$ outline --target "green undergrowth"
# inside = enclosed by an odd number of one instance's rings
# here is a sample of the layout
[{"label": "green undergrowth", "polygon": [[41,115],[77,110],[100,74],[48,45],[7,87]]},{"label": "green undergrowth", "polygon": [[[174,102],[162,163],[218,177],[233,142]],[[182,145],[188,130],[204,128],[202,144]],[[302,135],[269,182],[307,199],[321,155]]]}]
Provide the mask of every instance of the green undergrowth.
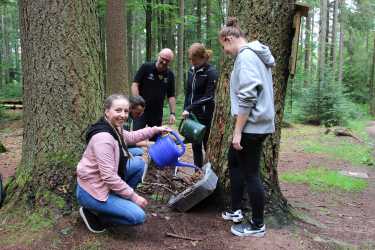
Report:
[{"label": "green undergrowth", "polygon": [[300,125],[294,130],[286,130],[283,138],[294,137],[300,141],[296,144],[304,149],[305,152],[312,153],[327,154],[336,159],[341,159],[356,165],[374,165],[373,148],[373,143],[368,136],[366,129],[366,127],[370,119],[367,117],[360,120],[355,120],[348,122],[347,127],[359,140],[347,137],[340,137],[336,136],[331,132],[327,134],[324,133],[326,129],[321,127],[307,126]]},{"label": "green undergrowth", "polygon": [[51,215],[48,209],[42,209],[31,211],[29,209],[20,207],[15,209],[0,212],[0,230],[2,233],[0,239],[0,248],[7,246],[7,247],[25,245],[25,246],[30,245],[34,240],[41,239],[45,231],[51,230],[54,224],[54,220]]},{"label": "green undergrowth", "polygon": [[336,139],[333,136],[327,135],[320,139],[313,138],[308,140],[304,140],[300,142],[300,145],[303,146],[304,151],[310,153],[325,153],[331,156],[335,159],[340,159],[348,161],[354,164],[373,165],[374,161],[372,154],[372,148],[367,145],[363,144],[358,144],[343,140],[335,142],[335,144],[331,143]]},{"label": "green undergrowth", "polygon": [[310,167],[303,171],[290,171],[280,174],[280,179],[286,182],[300,184],[308,184],[312,189],[320,191],[330,191],[337,190],[352,192],[358,192],[363,190],[367,187],[368,183],[364,180],[342,175],[338,171],[330,170],[324,167]]}]

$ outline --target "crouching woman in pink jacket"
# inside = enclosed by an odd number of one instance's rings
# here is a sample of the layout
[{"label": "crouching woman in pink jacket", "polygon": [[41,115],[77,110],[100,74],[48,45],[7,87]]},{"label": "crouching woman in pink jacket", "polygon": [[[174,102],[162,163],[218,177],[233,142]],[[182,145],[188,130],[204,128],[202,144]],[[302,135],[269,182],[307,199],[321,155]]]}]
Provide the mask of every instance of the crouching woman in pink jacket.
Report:
[{"label": "crouching woman in pink jacket", "polygon": [[87,227],[91,232],[98,233],[105,232],[105,225],[134,225],[143,223],[145,220],[145,213],[143,209],[147,204],[147,200],[133,191],[141,180],[144,169],[144,161],[139,157],[133,157],[128,151],[127,144],[133,144],[150,138],[159,133],[171,130],[165,127],[150,127],[132,132],[123,130],[123,124],[127,120],[129,112],[129,102],[126,96],[115,94],[108,97],[104,104],[104,116],[89,128],[86,135],[86,140],[87,146],[77,167],[77,181],[78,183],[76,193],[78,202],[81,206],[79,210],[81,216]]}]

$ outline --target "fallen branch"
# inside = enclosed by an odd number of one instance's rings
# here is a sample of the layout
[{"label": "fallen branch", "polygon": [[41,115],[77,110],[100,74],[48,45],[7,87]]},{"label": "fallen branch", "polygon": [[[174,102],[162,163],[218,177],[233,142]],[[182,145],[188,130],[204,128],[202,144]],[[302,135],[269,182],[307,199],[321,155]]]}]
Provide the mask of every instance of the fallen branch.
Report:
[{"label": "fallen branch", "polygon": [[167,232],[166,235],[166,236],[176,238],[188,240],[195,241],[200,241],[203,239],[194,238],[186,236],[176,234]]},{"label": "fallen branch", "polygon": [[336,136],[346,136],[351,137],[360,142],[360,143],[364,143],[362,139],[355,135],[347,128],[339,127],[338,127],[331,129],[332,128],[328,128],[325,132],[325,134],[327,134],[332,131],[335,135]]}]

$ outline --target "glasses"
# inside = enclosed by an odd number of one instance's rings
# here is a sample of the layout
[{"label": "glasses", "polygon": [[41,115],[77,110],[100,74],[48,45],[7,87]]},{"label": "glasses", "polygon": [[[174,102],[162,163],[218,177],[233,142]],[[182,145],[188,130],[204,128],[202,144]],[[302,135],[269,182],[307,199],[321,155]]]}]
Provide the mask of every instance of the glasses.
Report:
[{"label": "glasses", "polygon": [[163,62],[167,64],[170,63],[171,59],[170,61],[168,58],[165,58],[161,56],[158,57],[163,61]]}]

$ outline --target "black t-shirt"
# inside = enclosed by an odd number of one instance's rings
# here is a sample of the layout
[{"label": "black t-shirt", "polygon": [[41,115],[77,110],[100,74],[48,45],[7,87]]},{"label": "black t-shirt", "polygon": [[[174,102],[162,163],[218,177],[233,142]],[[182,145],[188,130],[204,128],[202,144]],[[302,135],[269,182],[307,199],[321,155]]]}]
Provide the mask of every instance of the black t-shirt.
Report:
[{"label": "black t-shirt", "polygon": [[137,72],[134,78],[134,82],[137,82],[139,85],[139,94],[145,99],[146,103],[146,107],[145,112],[156,111],[162,112],[163,104],[166,95],[168,97],[175,97],[175,81],[173,72],[169,69],[163,72],[158,72],[156,68],[155,62],[149,62],[142,65]]}]

